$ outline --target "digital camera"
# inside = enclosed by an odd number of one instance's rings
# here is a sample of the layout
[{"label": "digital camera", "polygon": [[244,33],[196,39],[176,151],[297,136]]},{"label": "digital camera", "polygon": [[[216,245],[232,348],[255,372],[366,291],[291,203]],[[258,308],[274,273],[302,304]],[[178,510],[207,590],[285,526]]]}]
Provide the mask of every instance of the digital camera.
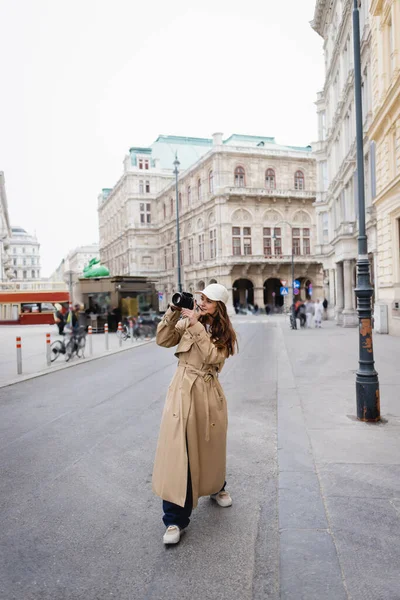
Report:
[{"label": "digital camera", "polygon": [[186,292],[180,292],[176,293],[172,296],[172,301],[173,305],[179,308],[186,308],[192,310],[193,310],[194,306],[195,306],[193,294]]}]

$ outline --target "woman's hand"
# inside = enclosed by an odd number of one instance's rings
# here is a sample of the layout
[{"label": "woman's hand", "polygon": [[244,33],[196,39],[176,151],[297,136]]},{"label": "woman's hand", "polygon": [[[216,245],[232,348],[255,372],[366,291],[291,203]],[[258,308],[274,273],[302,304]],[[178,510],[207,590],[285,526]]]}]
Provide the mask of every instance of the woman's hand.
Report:
[{"label": "woman's hand", "polygon": [[169,307],[170,307],[172,311],[176,311],[181,312],[182,309],[181,308],[174,305],[175,304],[170,303]]},{"label": "woman's hand", "polygon": [[202,314],[202,312],[198,306],[196,305],[194,309],[193,310],[184,308],[181,312],[183,317],[187,317],[191,326],[196,324]]}]

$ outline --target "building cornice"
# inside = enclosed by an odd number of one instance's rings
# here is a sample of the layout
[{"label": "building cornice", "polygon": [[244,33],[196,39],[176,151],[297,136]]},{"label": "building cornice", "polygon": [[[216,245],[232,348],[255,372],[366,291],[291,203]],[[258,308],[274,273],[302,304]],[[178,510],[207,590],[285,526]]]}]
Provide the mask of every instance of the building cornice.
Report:
[{"label": "building cornice", "polygon": [[313,29],[322,37],[324,37],[324,31],[325,15],[328,8],[333,4],[332,0],[317,0],[314,13],[314,17],[310,24]]}]

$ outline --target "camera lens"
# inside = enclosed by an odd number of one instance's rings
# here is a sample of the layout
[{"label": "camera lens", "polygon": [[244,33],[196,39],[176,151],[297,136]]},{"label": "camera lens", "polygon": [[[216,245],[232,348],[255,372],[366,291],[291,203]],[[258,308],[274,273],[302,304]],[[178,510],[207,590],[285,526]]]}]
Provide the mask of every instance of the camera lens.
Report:
[{"label": "camera lens", "polygon": [[175,306],[180,307],[181,305],[182,299],[182,295],[179,293],[175,293],[172,297],[172,302]]}]

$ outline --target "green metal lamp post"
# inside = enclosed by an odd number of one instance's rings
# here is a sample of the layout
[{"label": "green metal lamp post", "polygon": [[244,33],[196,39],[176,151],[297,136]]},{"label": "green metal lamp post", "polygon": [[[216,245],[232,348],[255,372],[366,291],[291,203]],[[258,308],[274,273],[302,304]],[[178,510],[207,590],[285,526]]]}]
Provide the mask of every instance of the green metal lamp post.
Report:
[{"label": "green metal lamp post", "polygon": [[359,366],[356,375],[357,418],[362,421],[375,422],[380,420],[380,399],[378,375],[374,367],[374,361],[372,331],[372,320],[371,299],[374,292],[370,282],[370,266],[369,262],[365,218],[364,173],[363,130],[361,83],[360,30],[358,0],[354,0],[353,17],[354,59],[355,99],[356,119],[357,163],[358,179],[358,202],[359,224],[357,272],[357,288],[355,289],[359,322]]}]

